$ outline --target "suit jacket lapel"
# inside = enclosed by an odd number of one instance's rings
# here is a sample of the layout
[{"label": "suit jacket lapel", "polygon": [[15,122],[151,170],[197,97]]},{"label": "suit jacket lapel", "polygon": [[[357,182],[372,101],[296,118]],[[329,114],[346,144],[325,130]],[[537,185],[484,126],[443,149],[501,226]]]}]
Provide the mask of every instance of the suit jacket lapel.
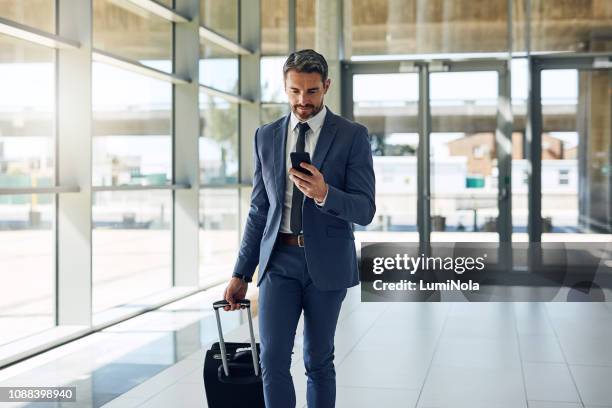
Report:
[{"label": "suit jacket lapel", "polygon": [[319,169],[320,169],[322,164],[335,136],[337,129],[335,117],[335,114],[328,108],[319,137],[312,160],[313,165]]},{"label": "suit jacket lapel", "polygon": [[287,115],[283,121],[278,125],[274,131],[274,169],[277,195],[280,204],[284,203],[284,195],[286,180],[286,150],[287,132],[289,124],[289,115]]}]

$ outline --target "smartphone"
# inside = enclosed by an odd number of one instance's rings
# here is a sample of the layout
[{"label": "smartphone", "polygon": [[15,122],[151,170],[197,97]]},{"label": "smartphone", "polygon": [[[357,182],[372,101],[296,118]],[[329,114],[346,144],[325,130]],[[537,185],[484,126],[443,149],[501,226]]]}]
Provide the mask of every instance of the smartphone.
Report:
[{"label": "smartphone", "polygon": [[291,152],[290,155],[292,165],[292,169],[293,168],[299,171],[308,175],[312,175],[312,173],[299,165],[302,162],[307,162],[305,163],[311,164],[310,155],[308,152]]}]

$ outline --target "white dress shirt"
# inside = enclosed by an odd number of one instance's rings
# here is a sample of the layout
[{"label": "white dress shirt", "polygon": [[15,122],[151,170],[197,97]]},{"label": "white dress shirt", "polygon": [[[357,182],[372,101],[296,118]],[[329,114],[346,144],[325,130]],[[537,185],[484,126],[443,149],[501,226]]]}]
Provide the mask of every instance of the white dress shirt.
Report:
[{"label": "white dress shirt", "polygon": [[[299,133],[296,125],[301,121],[291,112],[289,123],[289,127],[287,131],[286,156],[286,185],[284,199],[283,215],[281,221],[280,232],[285,233],[292,233],[290,226],[291,208],[294,183],[289,179],[289,170],[292,166],[290,157],[290,153],[296,151],[296,146]],[[315,149],[326,114],[327,108],[324,106],[322,110],[306,121],[310,128],[305,135],[305,152],[308,152],[312,161]],[[315,202],[320,206],[324,205],[326,197],[322,202]]]}]

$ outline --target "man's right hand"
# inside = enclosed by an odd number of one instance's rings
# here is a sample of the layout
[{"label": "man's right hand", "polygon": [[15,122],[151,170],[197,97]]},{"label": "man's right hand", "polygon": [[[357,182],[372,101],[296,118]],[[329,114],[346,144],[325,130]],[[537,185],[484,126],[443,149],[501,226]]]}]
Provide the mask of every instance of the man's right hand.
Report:
[{"label": "man's right hand", "polygon": [[242,307],[236,302],[245,298],[248,287],[248,283],[237,277],[232,277],[229,282],[225,290],[224,295],[224,299],[231,305],[223,307],[225,311],[233,310],[237,310]]}]

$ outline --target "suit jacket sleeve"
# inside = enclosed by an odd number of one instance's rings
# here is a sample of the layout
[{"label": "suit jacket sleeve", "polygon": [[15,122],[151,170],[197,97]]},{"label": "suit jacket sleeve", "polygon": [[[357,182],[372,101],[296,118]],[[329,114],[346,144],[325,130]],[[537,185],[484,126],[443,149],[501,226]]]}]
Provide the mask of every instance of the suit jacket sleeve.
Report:
[{"label": "suit jacket sleeve", "polygon": [[259,129],[255,132],[253,152],[254,172],[250,208],[247,218],[242,240],[240,245],[239,252],[232,276],[243,277],[250,281],[259,262],[259,257],[260,245],[266,223],[269,203],[262,175],[261,157],[258,152],[258,139]]},{"label": "suit jacket sleeve", "polygon": [[324,204],[319,210],[359,225],[368,225],[372,220],[376,211],[375,200],[375,179],[371,149],[367,129],[361,125],[354,138],[349,155],[346,172],[346,182],[343,190],[337,187],[328,184],[328,193]]}]

